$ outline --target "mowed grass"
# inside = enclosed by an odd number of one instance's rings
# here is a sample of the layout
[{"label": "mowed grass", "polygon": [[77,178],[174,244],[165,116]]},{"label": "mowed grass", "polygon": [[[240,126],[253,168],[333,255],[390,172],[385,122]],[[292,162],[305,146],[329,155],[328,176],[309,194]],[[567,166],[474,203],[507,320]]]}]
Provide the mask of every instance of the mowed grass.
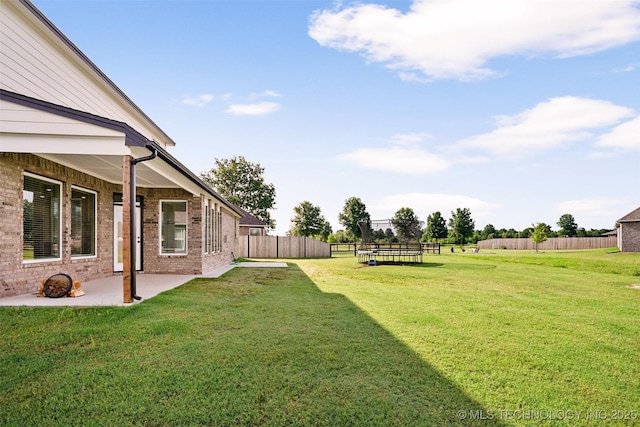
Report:
[{"label": "mowed grass", "polygon": [[640,255],[610,253],[595,251],[531,253],[504,251],[426,255],[422,265],[361,266],[351,254],[317,260],[294,260],[288,269],[235,269],[218,279],[198,279],[133,307],[91,308],[0,308],[0,425],[134,425],[157,426],[196,425],[427,425],[603,425],[635,425],[640,415],[640,290],[628,287],[639,283]]}]

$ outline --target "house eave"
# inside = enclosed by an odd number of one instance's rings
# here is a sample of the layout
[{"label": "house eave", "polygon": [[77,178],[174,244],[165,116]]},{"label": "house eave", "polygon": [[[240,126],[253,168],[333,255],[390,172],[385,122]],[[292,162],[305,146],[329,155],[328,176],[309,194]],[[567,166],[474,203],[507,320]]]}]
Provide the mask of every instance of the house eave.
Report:
[{"label": "house eave", "polygon": [[[87,70],[96,76],[106,90],[108,90],[115,98],[119,99],[124,106],[143,122],[154,129],[154,133],[160,138],[165,145],[171,146],[175,146],[175,142],[148,116],[110,79],[68,38],[29,0],[19,0],[19,3],[23,5],[31,14],[36,19],[50,31],[61,44],[65,48],[72,52],[73,54]],[[9,7],[11,2],[8,2]]]},{"label": "house eave", "polygon": [[[0,100],[9,102],[69,119],[114,131],[110,137],[99,137],[88,135],[60,135],[50,134],[4,133],[0,129],[1,143],[4,152],[28,152],[114,183],[121,183],[121,155],[136,157],[148,155],[150,147],[158,151],[158,159],[143,163],[138,167],[139,185],[154,189],[154,176],[158,183],[157,188],[168,187],[182,188],[196,195],[204,193],[218,200],[239,219],[243,213],[234,205],[224,199],[196,175],[166,151],[162,145],[157,142],[148,139],[125,123],[7,91],[0,88]],[[25,150],[30,144],[22,144],[20,140],[52,139],[50,138],[74,138],[74,144],[40,144],[37,150]],[[87,166],[86,159],[91,158],[98,163],[104,163],[106,169],[114,169],[109,173],[101,173]],[[37,142],[31,142],[32,146]],[[106,142],[112,142],[111,146]],[[81,145],[87,143],[86,147]]]}]

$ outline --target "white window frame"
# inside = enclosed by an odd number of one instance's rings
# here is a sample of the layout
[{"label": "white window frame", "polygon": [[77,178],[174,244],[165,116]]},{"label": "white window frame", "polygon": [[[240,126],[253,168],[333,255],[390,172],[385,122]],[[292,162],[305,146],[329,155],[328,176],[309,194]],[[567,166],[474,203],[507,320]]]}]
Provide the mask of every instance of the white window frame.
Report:
[{"label": "white window frame", "polygon": [[211,210],[209,213],[210,214],[209,221],[211,221],[211,234],[209,237],[209,246],[211,249],[211,253],[217,253],[216,246],[216,231],[219,229],[216,226],[216,206],[214,202],[209,206]]},{"label": "white window frame", "polygon": [[[188,200],[161,199],[159,202],[159,219],[160,217],[159,226],[159,237],[158,241],[159,249],[159,254],[162,256],[184,256],[188,255],[188,241],[189,223],[188,219],[189,217],[188,210],[189,212]],[[163,227],[164,218],[163,217],[163,207],[164,203],[185,203],[185,216],[184,247],[184,251],[178,252],[164,252],[163,250],[162,241],[164,232]]]},{"label": "white window frame", "polygon": [[220,252],[220,248],[219,241],[220,233],[219,214],[218,216],[219,209],[219,205],[215,202],[213,216],[214,216],[213,221],[214,226],[215,224],[214,244],[215,252]]},{"label": "white window frame", "polygon": [[[97,216],[98,210],[98,195],[96,191],[91,190],[78,186],[72,185],[71,188],[72,192],[74,190],[90,194],[93,194],[94,198],[94,247],[95,255],[75,255],[71,254],[72,259],[88,259],[97,258],[98,248],[98,220]],[[72,209],[71,201],[70,199],[70,206]],[[70,214],[73,215],[73,213]],[[71,231],[71,225],[70,229]]]},{"label": "white window frame", "polygon": [[204,204],[204,222],[203,220],[204,228],[204,236],[203,241],[204,243],[203,248],[204,254],[208,254],[209,252],[209,236],[210,232],[209,225],[209,200],[207,199]]},{"label": "white window frame", "polygon": [[[58,224],[58,256],[56,257],[43,258],[28,260],[24,260],[24,235],[22,230],[22,245],[21,243],[22,261],[23,264],[30,264],[52,262],[61,261],[63,252],[62,243],[63,215],[63,207],[64,205],[62,197],[63,191],[63,182],[25,171],[23,171],[22,188],[24,193],[24,178],[25,176],[42,181],[58,185],[59,191],[58,198],[59,204],[58,209],[59,213]],[[24,212],[23,214],[22,222],[24,225]]]},{"label": "white window frame", "polygon": [[218,251],[222,253],[222,210],[220,206],[218,206],[217,216],[218,218]]}]

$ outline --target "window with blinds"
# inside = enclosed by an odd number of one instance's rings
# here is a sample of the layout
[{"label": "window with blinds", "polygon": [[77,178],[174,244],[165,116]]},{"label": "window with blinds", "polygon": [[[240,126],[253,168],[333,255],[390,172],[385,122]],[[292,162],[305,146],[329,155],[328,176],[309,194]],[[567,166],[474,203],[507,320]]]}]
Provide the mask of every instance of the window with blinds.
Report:
[{"label": "window with blinds", "polygon": [[24,173],[23,179],[23,262],[35,261],[56,260],[61,258],[60,244],[61,240],[61,183],[35,175]]},{"label": "window with blinds", "polygon": [[72,188],[71,197],[71,257],[90,257],[96,255],[96,231],[97,227],[96,218],[96,194],[89,191],[76,188]]},{"label": "window with blinds", "polygon": [[187,254],[187,201],[161,201],[161,254]]}]

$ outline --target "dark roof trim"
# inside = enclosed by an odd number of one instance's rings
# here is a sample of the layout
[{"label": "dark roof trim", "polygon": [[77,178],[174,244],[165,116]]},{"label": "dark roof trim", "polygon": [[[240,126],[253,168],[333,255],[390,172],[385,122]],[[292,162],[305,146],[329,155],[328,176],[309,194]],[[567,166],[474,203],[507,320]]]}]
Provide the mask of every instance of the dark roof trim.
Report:
[{"label": "dark roof trim", "polygon": [[267,224],[261,220],[250,213],[239,207],[236,208],[242,212],[243,216],[240,220],[239,225],[242,226],[257,227],[261,227],[266,228]]},{"label": "dark roof trim", "polygon": [[175,145],[175,142],[150,118],[110,79],[68,38],[34,5],[28,0],[20,0],[21,3],[70,49],[90,68],[121,97],[130,105],[146,120],[158,130],[169,143]]},{"label": "dark roof trim", "polygon": [[44,101],[0,89],[0,99],[6,101],[53,114],[90,124],[121,132],[125,134],[125,146],[132,146],[152,148],[156,149],[160,158],[207,193],[218,199],[241,218],[243,214],[237,207],[226,200],[218,194],[209,186],[191,171],[166,151],[161,145],[154,141],[151,141],[125,123],[102,117]]},{"label": "dark roof trim", "polygon": [[125,133],[125,145],[130,146],[145,146],[149,143],[148,139],[125,123],[106,118],[89,113],[73,109],[8,91],[0,88],[0,99],[17,104],[49,113],[94,125]]},{"label": "dark roof trim", "polygon": [[617,221],[617,223],[628,222],[636,222],[640,221],[640,207],[633,211],[622,217],[622,218]]},{"label": "dark roof trim", "polygon": [[223,202],[228,208],[241,217],[243,216],[242,211],[236,206],[226,200],[216,192],[207,184],[190,170],[170,154],[156,142],[151,142],[147,148],[151,147],[157,150],[157,157],[161,159],[170,165],[176,170],[193,182],[206,192]]}]

